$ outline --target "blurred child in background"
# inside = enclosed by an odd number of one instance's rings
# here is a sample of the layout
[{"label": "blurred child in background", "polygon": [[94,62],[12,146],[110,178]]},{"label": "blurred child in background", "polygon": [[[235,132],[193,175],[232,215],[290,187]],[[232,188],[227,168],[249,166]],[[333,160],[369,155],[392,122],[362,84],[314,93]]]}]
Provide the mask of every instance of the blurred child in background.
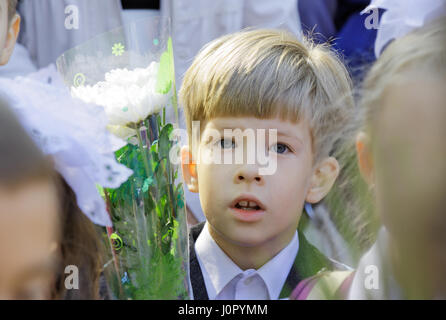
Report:
[{"label": "blurred child in background", "polygon": [[[60,208],[58,216],[60,238],[57,242],[56,250],[58,261],[53,285],[52,298],[61,299],[94,299],[108,297],[105,291],[100,292],[100,276],[103,269],[103,259],[100,240],[94,223],[104,226],[112,225],[104,202],[97,189],[96,184],[106,187],[116,188],[129,177],[131,171],[116,162],[113,151],[124,143],[111,135],[106,128],[106,117],[101,107],[87,105],[71,98],[68,91],[46,83],[48,77],[58,77],[57,73],[44,75],[40,74],[28,78],[0,79],[0,97],[4,98],[17,115],[20,122],[39,147],[54,163]],[[65,270],[67,266],[75,266],[78,271],[78,288],[68,288],[65,283]],[[14,136],[10,134],[8,143],[12,145],[18,144]],[[39,81],[40,76],[44,82]]]},{"label": "blurred child in background", "polygon": [[[67,145],[72,147],[75,153],[83,151],[71,141],[79,139],[74,131],[68,134],[69,124],[61,122],[59,112],[66,113],[66,118],[75,121],[76,117],[60,107],[59,101],[72,101],[65,98],[58,99],[54,92],[48,93],[51,87],[35,80],[19,79],[15,80],[1,79],[0,94],[6,102],[2,103],[1,145],[4,155],[0,161],[1,209],[1,246],[2,257],[1,273],[6,277],[0,281],[2,289],[1,295],[6,298],[57,299],[92,299],[108,296],[105,290],[99,291],[99,278],[102,268],[101,244],[93,224],[78,206],[79,197],[88,189],[78,181],[91,181],[76,166],[85,167],[85,163],[76,164],[76,156],[69,154]],[[0,31],[1,47],[0,54],[2,64],[6,63],[13,49],[17,35],[20,18],[15,14],[13,1],[0,0],[1,27]],[[6,104],[19,115],[20,124],[27,123],[28,134],[32,134],[46,153],[54,152],[53,159],[60,174],[56,173],[26,133],[17,122]],[[79,268],[79,288],[74,290],[67,290],[65,283],[65,268],[71,265]],[[47,133],[57,127],[56,123],[61,123],[61,131],[57,134],[58,140]],[[72,188],[77,178],[77,197]],[[59,121],[51,121],[55,118],[59,117]],[[56,146],[62,142],[63,148]],[[41,75],[45,82],[47,77]]]},{"label": "blurred child in background", "polygon": [[363,255],[355,272],[329,273],[319,275],[301,282],[292,294],[292,298],[301,299],[446,299],[446,216],[444,212],[444,200],[446,196],[446,149],[444,145],[446,112],[446,18],[442,17],[395,41],[388,46],[371,70],[365,81],[359,110],[363,112],[364,128],[357,136],[356,145],[361,174],[370,187],[376,204],[376,211],[383,225],[373,246]]},{"label": "blurred child in background", "polygon": [[[102,267],[100,252],[100,244],[94,226],[80,210],[76,203],[76,196],[63,178],[56,173],[49,161],[32,141],[32,139],[21,126],[7,105],[20,95],[28,96],[25,91],[33,89],[12,80],[3,79],[0,88],[0,94],[3,98],[1,109],[1,150],[5,151],[0,163],[0,200],[2,258],[1,273],[5,278],[1,281],[3,297],[15,299],[84,298],[99,298],[99,275]],[[16,0],[0,0],[0,55],[2,64],[6,64],[13,50],[19,29],[20,18],[15,12]],[[65,285],[65,268],[68,264],[78,266],[80,271],[80,281],[79,290],[67,291]],[[45,112],[41,110],[39,117],[45,117]],[[20,93],[14,92],[15,87]]]},{"label": "blurred child in background", "polygon": [[[379,215],[384,226],[379,235],[377,242],[360,261],[349,295],[350,299],[402,299],[446,299],[446,216],[444,212],[444,200],[446,196],[446,149],[444,144],[446,111],[446,17],[440,19],[390,44],[371,71],[366,80],[361,105],[367,113],[367,129],[358,135],[357,144],[359,162],[364,178],[373,186]],[[372,289],[364,288],[365,270],[369,264],[379,267],[379,283]]]},{"label": "blurred child in background", "polygon": [[57,247],[61,234],[60,224],[62,208],[57,180],[54,172],[50,163],[21,126],[18,121],[4,101],[0,101],[0,149],[4,151],[0,163],[0,299],[48,299],[52,296],[57,274],[59,258],[57,254]]},{"label": "blurred child in background", "polygon": [[[1,106],[0,147],[5,151],[0,162],[0,210],[1,264],[0,297],[13,299],[99,299],[99,276],[102,269],[102,259],[101,244],[94,226],[78,207],[75,194],[62,177],[53,169],[51,159],[45,157],[18,122],[4,101]],[[79,271],[78,290],[67,290],[65,283],[65,270],[66,266],[77,266]],[[106,297],[107,293],[103,287],[102,295]]]}]

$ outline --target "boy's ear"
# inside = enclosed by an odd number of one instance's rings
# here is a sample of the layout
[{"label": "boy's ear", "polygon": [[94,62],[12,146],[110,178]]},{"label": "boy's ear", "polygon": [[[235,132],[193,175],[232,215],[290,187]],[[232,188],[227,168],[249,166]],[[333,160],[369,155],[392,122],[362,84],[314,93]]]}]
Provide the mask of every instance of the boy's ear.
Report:
[{"label": "boy's ear", "polygon": [[356,150],[359,168],[362,176],[369,186],[372,186],[374,182],[373,173],[374,166],[373,165],[373,161],[369,136],[364,132],[360,131],[356,138]]},{"label": "boy's ear", "polygon": [[310,188],[307,193],[306,202],[313,203],[317,203],[323,199],[328,193],[332,187],[335,181],[339,174],[340,169],[338,161],[333,157],[328,157],[319,163],[316,168],[311,179],[311,184]]},{"label": "boy's ear", "polygon": [[0,48],[0,65],[5,65],[9,60],[9,59],[13,52],[14,48],[20,29],[20,23],[21,19],[19,15],[15,14],[9,26],[6,42],[4,48]]},{"label": "boy's ear", "polygon": [[186,184],[190,192],[199,193],[198,186],[198,181],[197,176],[196,165],[193,161],[192,154],[190,151],[189,146],[183,146],[181,149],[181,165],[183,177]]}]

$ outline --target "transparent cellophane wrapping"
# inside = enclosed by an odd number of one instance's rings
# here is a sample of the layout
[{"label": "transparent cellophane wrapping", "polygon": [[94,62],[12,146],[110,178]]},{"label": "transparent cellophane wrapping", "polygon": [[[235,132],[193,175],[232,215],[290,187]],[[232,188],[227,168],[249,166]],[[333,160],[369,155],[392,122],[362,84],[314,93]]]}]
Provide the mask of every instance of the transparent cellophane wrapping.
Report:
[{"label": "transparent cellophane wrapping", "polygon": [[108,254],[103,271],[114,297],[120,299],[189,299],[189,272],[188,241],[184,192],[180,176],[178,161],[172,161],[170,155],[179,155],[179,142],[173,133],[178,124],[177,98],[175,84],[173,52],[169,20],[161,17],[152,17],[122,27],[96,37],[84,44],[66,52],[57,60],[57,67],[73,96],[104,107],[109,118],[110,130],[128,141],[126,146],[116,152],[116,160],[133,170],[133,175],[117,189],[102,189],[113,224],[103,235]]}]

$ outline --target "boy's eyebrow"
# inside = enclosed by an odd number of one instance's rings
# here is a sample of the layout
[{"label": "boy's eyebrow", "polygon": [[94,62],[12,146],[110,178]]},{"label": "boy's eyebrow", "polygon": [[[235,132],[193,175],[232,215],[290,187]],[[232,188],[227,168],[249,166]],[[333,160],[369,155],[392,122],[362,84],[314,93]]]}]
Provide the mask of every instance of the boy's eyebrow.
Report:
[{"label": "boy's eyebrow", "polygon": [[[297,135],[285,129],[271,128],[265,129],[266,134],[270,130],[277,130],[277,136],[280,137],[280,136],[289,138],[297,140],[298,143],[303,144],[303,140]],[[250,128],[240,128],[240,126],[233,125],[235,126],[227,125],[223,126],[213,125],[212,127],[218,131],[222,132],[226,129],[232,130],[237,129],[239,129],[243,131],[247,129],[252,129]],[[252,130],[256,130],[258,129],[254,129]]]},{"label": "boy's eyebrow", "polygon": [[278,137],[281,136],[293,139],[295,139],[301,144],[303,144],[303,140],[298,136],[295,134],[290,133],[286,131],[284,132],[283,132],[279,130],[278,129],[277,134]]}]

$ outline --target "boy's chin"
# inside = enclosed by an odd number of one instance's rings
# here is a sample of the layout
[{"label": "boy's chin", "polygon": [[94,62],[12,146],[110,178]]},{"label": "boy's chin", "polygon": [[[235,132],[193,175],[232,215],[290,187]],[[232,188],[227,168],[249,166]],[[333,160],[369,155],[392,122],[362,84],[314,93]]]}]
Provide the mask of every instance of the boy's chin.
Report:
[{"label": "boy's chin", "polygon": [[269,232],[259,227],[259,225],[252,224],[248,224],[240,225],[221,232],[223,238],[222,240],[229,242],[239,247],[247,247],[245,248],[253,247],[257,247],[262,246],[268,243],[270,238],[269,236]]},{"label": "boy's chin", "polygon": [[238,237],[232,240],[233,243],[240,247],[244,247],[249,248],[254,247],[258,247],[265,243],[265,239],[255,235],[249,236],[251,235],[245,235],[242,237]]}]

